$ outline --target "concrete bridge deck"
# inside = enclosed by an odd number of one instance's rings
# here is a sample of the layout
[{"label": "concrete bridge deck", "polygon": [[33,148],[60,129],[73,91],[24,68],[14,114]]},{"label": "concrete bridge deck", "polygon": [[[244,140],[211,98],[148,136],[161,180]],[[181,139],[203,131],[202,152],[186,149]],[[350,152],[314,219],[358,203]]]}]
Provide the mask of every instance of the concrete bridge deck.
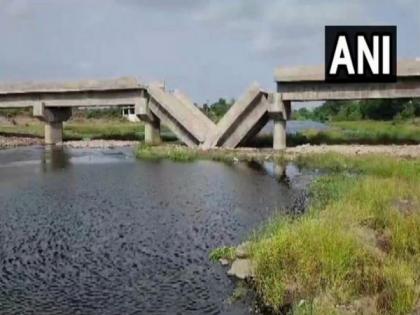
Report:
[{"label": "concrete bridge deck", "polygon": [[407,98],[420,97],[420,60],[409,60],[397,62],[397,83],[331,83],[325,82],[324,66],[308,67],[280,68],[276,69],[275,74],[275,79],[277,83],[277,91],[282,94],[282,99],[288,101],[311,101],[334,100],[382,99],[403,98]]}]

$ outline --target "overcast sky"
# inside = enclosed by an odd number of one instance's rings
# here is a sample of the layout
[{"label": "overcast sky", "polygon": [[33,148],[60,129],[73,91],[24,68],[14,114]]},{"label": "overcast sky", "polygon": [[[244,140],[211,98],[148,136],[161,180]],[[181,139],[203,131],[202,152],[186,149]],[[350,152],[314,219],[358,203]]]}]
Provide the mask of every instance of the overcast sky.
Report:
[{"label": "overcast sky", "polygon": [[398,25],[398,58],[415,58],[420,56],[420,0],[414,0],[181,0],[0,0],[0,81],[63,80],[135,76],[144,81],[165,80],[169,88],[180,88],[198,102],[214,101],[220,97],[237,97],[255,80],[268,89],[274,89],[273,74],[275,67],[282,65],[322,64],[324,49],[324,26],[340,24],[381,24]]}]

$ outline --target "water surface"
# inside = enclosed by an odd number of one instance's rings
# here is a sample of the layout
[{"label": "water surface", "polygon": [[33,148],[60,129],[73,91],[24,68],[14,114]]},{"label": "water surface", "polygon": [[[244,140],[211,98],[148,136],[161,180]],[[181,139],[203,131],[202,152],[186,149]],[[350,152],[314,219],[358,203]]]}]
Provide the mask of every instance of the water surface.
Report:
[{"label": "water surface", "polygon": [[237,164],[233,166],[207,161],[187,163],[136,161],[129,149],[95,150],[45,149],[40,146],[0,151],[0,314],[245,314],[249,312],[249,304],[239,303],[232,305],[226,302],[234,289],[234,281],[227,277],[225,268],[209,261],[208,256],[211,249],[223,245],[237,244],[248,236],[250,232],[277,211],[294,206],[311,178],[291,165],[285,168],[268,163]]}]

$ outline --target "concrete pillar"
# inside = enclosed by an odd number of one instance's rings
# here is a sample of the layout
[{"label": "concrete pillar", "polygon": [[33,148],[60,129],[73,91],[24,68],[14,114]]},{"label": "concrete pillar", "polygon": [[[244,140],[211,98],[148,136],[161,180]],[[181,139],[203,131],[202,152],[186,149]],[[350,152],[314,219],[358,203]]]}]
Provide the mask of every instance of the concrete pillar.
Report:
[{"label": "concrete pillar", "polygon": [[151,144],[155,145],[161,143],[160,128],[160,121],[156,116],[153,122],[147,121],[145,121],[145,136],[144,140],[146,144]]},{"label": "concrete pillar", "polygon": [[39,103],[34,106],[33,115],[41,120],[45,122],[44,134],[45,144],[50,145],[60,144],[63,140],[63,121],[67,120],[71,117],[72,111],[70,107],[46,107],[45,104]]},{"label": "concrete pillar", "polygon": [[146,99],[145,97],[141,97],[136,101],[135,106],[135,113],[140,120],[144,122],[145,126],[144,133],[144,140],[146,144],[161,144],[160,129],[160,119],[154,114],[150,111],[149,104],[150,100]]},{"label": "concrete pillar", "polygon": [[286,120],[282,119],[277,119],[279,120],[273,120],[274,125],[273,128],[273,149],[276,150],[281,150],[286,149]]},{"label": "concrete pillar", "polygon": [[290,118],[291,110],[291,101],[282,101],[282,95],[279,93],[273,93],[269,98],[270,103],[269,110],[269,115],[273,122],[273,149],[277,150],[281,150],[286,149],[286,121]]},{"label": "concrete pillar", "polygon": [[45,144],[50,145],[52,145],[60,143],[63,141],[63,123],[61,122],[45,122],[44,132]]}]

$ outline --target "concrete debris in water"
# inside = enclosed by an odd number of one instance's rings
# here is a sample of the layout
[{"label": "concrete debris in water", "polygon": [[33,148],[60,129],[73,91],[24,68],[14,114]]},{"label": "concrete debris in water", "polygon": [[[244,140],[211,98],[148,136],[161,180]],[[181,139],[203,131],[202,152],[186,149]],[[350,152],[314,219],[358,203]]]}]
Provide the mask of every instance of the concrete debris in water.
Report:
[{"label": "concrete debris in water", "polygon": [[229,276],[233,276],[239,279],[243,280],[248,278],[252,278],[254,275],[254,267],[252,261],[249,259],[236,259],[232,264],[231,268],[229,269],[228,274]]}]

